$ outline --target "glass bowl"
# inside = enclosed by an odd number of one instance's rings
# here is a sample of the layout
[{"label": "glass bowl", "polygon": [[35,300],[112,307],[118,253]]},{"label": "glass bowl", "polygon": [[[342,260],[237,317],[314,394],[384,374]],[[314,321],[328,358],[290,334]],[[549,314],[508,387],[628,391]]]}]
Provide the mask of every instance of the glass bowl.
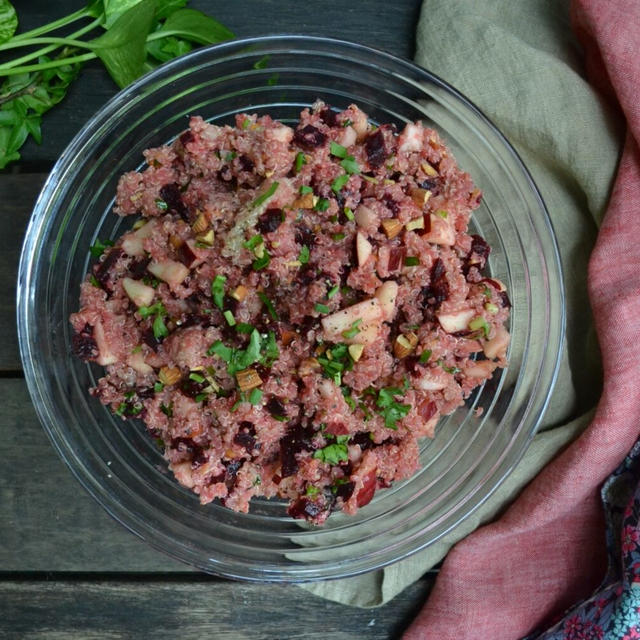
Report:
[{"label": "glass bowl", "polygon": [[[207,572],[245,580],[292,582],[351,576],[385,566],[429,546],[461,522],[491,494],[518,462],[535,432],[547,404],[556,375],[563,332],[564,308],[560,263],[552,229],[543,202],[525,167],[503,136],[469,101],[441,80],[413,64],[360,45],[325,38],[276,36],[235,41],[196,51],[159,68],[114,97],[85,126],[59,158],[37,201],[22,250],[18,288],[18,329],[25,376],[36,410],[55,448],[85,488],[118,521],[159,550]],[[69,315],[78,308],[79,285],[91,262],[87,248],[97,239],[116,238],[132,223],[111,213],[118,176],[141,165],[143,149],[167,143],[187,127],[188,115],[198,114],[215,123],[230,123],[238,112],[266,114],[289,123],[318,98],[340,110],[356,102],[374,121],[401,123],[420,119],[440,132],[460,163],[484,192],[483,203],[473,217],[472,232],[481,234],[493,246],[488,271],[506,283],[512,300],[510,366],[473,393],[464,406],[440,422],[434,439],[421,442],[421,470],[408,480],[377,493],[373,501],[352,518],[336,512],[321,529],[287,517],[284,501],[254,500],[249,514],[234,513],[215,503],[206,506],[174,480],[159,450],[140,422],[116,418],[87,392],[101,374],[101,367],[85,364],[71,354]]]}]

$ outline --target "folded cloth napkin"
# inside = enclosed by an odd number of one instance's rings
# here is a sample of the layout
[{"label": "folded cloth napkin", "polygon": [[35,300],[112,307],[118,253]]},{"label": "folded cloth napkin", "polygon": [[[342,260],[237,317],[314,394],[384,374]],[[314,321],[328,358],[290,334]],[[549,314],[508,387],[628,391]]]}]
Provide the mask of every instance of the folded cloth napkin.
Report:
[{"label": "folded cloth napkin", "polygon": [[[592,410],[600,393],[600,367],[587,290],[587,264],[609,197],[622,145],[624,119],[585,79],[584,58],[569,23],[569,0],[425,0],[417,32],[417,63],[436,73],[462,91],[490,117],[516,147],[542,192],[555,228],[564,268],[567,297],[567,338],[558,379],[542,429],[515,470],[487,502],[446,537],[424,551],[383,570],[344,580],[311,584],[304,587],[323,597],[359,606],[374,606],[383,604],[441,560],[455,543],[499,514],[556,453],[582,432],[593,416]],[[483,573],[466,577],[482,595],[487,591]],[[613,291],[603,284],[596,297],[607,308]],[[604,478],[632,445],[624,441],[616,458],[602,473]],[[452,603],[452,616],[461,615],[460,603]],[[618,273],[613,259],[609,266],[613,278]],[[515,563],[509,562],[508,571],[516,571]],[[491,640],[490,634],[474,636]],[[490,567],[495,558],[488,558],[486,564]],[[597,561],[603,566],[604,552]]]},{"label": "folded cloth napkin", "polygon": [[[500,520],[473,533],[450,552],[425,607],[405,636],[405,640],[485,638],[489,640],[514,639],[541,628],[573,602],[587,596],[605,575],[604,513],[597,495],[602,484],[629,451],[640,431],[640,369],[637,346],[640,327],[640,104],[637,93],[640,89],[640,3],[636,0],[574,0],[571,7],[573,28],[584,48],[587,76],[609,99],[616,99],[626,119],[627,129],[624,150],[611,198],[589,263],[588,288],[601,349],[604,373],[604,388],[594,419],[584,433],[533,481]],[[549,637],[584,638],[640,638],[640,585],[627,575],[628,590],[615,606],[614,620],[607,631],[581,624],[579,618]],[[564,128],[574,126],[579,104],[562,112],[549,112],[561,139]],[[600,149],[576,140],[575,161],[579,164],[586,155],[600,157]],[[628,550],[638,539],[637,518],[625,532]],[[554,223],[564,215],[548,202]],[[490,111],[490,104],[480,95],[481,106]],[[541,94],[541,109],[546,109],[544,88]],[[582,122],[585,134],[594,123]],[[536,33],[531,33],[532,46],[536,46]],[[566,178],[576,174],[570,166]],[[563,179],[562,171],[558,171],[558,182]]]}]

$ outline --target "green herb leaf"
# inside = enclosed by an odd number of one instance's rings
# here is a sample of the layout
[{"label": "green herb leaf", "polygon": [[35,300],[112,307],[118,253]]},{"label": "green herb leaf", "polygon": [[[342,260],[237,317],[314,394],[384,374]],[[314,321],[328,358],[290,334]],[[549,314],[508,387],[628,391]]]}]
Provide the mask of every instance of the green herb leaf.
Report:
[{"label": "green herb leaf", "polygon": [[276,180],[270,186],[268,190],[259,196],[252,202],[251,206],[254,208],[258,207],[266,202],[270,198],[273,196],[278,188],[279,184]]},{"label": "green herb leaf", "polygon": [[168,204],[163,200],[159,198],[155,200],[156,207],[161,211],[167,211],[168,209]]},{"label": "green herb leaf", "polygon": [[196,372],[191,372],[189,375],[189,379],[196,382],[201,384],[205,382],[206,378],[200,374]]},{"label": "green herb leaf", "polygon": [[102,61],[113,79],[120,88],[126,87],[141,75],[146,57],[146,39],[151,29],[154,20],[155,6],[154,0],[142,0],[120,15],[106,32],[88,43],[93,51]]},{"label": "green herb leaf", "polygon": [[417,266],[420,264],[420,260],[418,257],[414,256],[407,256],[404,260],[404,265],[407,266]]},{"label": "green herb leaf", "polygon": [[278,321],[279,317],[272,302],[269,299],[264,292],[258,292],[258,296],[265,306],[269,314],[274,321]]},{"label": "green herb leaf", "polygon": [[327,294],[327,298],[330,299],[334,297],[338,292],[340,288],[340,285],[335,285],[329,290]]},{"label": "green herb leaf", "polygon": [[310,256],[310,251],[308,247],[309,246],[304,245],[301,249],[298,258],[301,264],[306,264],[309,262]]},{"label": "green herb leaf", "polygon": [[233,355],[233,349],[223,344],[221,340],[217,340],[208,348],[207,353],[208,356],[216,355],[224,361],[228,363],[232,361],[231,360]]},{"label": "green herb leaf", "polygon": [[154,320],[152,327],[154,336],[157,340],[161,338],[166,338],[169,334],[168,330],[161,315],[157,315]]},{"label": "green herb leaf", "polygon": [[8,41],[14,34],[18,25],[18,19],[13,5],[7,0],[0,0],[0,44]]},{"label": "green herb leaf", "polygon": [[160,316],[167,315],[167,312],[164,306],[160,301],[151,306],[144,306],[138,308],[138,312],[143,319],[155,314]]},{"label": "green herb leaf", "polygon": [[295,168],[296,174],[300,172],[304,164],[305,165],[306,164],[306,160],[305,156],[303,152],[298,152],[295,159]]},{"label": "green herb leaf", "polygon": [[411,409],[411,405],[399,403],[395,398],[395,396],[404,394],[408,387],[408,382],[405,378],[405,383],[404,388],[390,387],[380,389],[376,401],[376,405],[380,411],[379,412],[384,419],[385,426],[396,431],[398,427],[397,422],[406,416]]},{"label": "green herb leaf", "polygon": [[359,318],[354,321],[349,329],[342,331],[342,336],[346,339],[351,339],[355,337],[360,331],[359,326],[362,322],[362,319]]},{"label": "green herb leaf", "polygon": [[236,321],[233,314],[230,310],[226,310],[222,313],[229,326],[233,327],[236,323]]},{"label": "green herb leaf", "polygon": [[249,397],[249,401],[252,405],[256,406],[260,404],[263,396],[263,392],[257,388],[251,390]]},{"label": "green herb leaf", "polygon": [[326,211],[329,207],[330,203],[328,199],[324,198],[319,198],[317,202],[314,206],[314,209],[321,212]]},{"label": "green herb leaf", "polygon": [[89,250],[93,258],[99,258],[104,252],[108,247],[114,246],[114,242],[110,240],[106,240],[103,242],[97,239],[95,243],[91,245]]},{"label": "green herb leaf", "polygon": [[246,249],[252,250],[256,248],[260,244],[264,242],[262,236],[259,234],[253,236],[248,240],[243,243],[243,247],[248,248]]},{"label": "green herb leaf", "polygon": [[343,146],[331,140],[330,145],[330,154],[339,158],[346,158],[348,153],[347,149]]},{"label": "green herb leaf", "polygon": [[419,358],[419,363],[424,364],[431,358],[432,352],[432,351],[427,349],[422,352]]},{"label": "green herb leaf", "polygon": [[345,171],[349,174],[360,174],[360,168],[358,164],[353,156],[348,156],[342,160],[340,164]]},{"label": "green herb leaf", "polygon": [[347,183],[350,177],[347,173],[337,177],[332,183],[331,188],[337,195]]},{"label": "green herb leaf", "polygon": [[314,497],[320,494],[321,490],[317,487],[313,485],[308,485],[306,488],[305,495],[308,497]]},{"label": "green herb leaf", "polygon": [[238,333],[245,334],[250,334],[254,329],[253,325],[246,323],[237,323],[235,327],[235,328]]},{"label": "green herb leaf", "polygon": [[302,195],[313,193],[313,191],[312,187],[306,185],[302,185],[301,187],[300,185],[299,193]]},{"label": "green herb leaf", "polygon": [[252,268],[256,271],[261,270],[267,267],[270,263],[270,257],[269,253],[265,249],[263,256],[254,260],[252,264]]},{"label": "green herb leaf", "polygon": [[268,331],[267,340],[263,343],[261,348],[262,354],[261,361],[263,365],[270,366],[279,358],[280,354],[276,341],[275,334],[273,331]]},{"label": "green herb leaf", "polygon": [[351,221],[355,220],[355,216],[353,212],[350,208],[346,207],[344,209],[344,213],[347,219]]},{"label": "green herb leaf", "polygon": [[314,306],[315,311],[319,312],[320,313],[329,313],[330,309],[327,305],[320,303],[316,303]]},{"label": "green herb leaf", "polygon": [[89,280],[92,285],[97,288],[102,288],[99,282],[95,276],[96,275],[91,274]]},{"label": "green herb leaf", "polygon": [[313,458],[318,459],[325,463],[332,465],[336,465],[342,462],[348,461],[348,449],[346,443],[340,443],[336,442],[314,452]]},{"label": "green herb leaf", "polygon": [[162,382],[158,381],[154,383],[154,391],[157,393],[162,392],[164,388],[164,384]]},{"label": "green herb leaf", "polygon": [[344,233],[341,232],[339,233],[332,234],[332,238],[334,242],[338,242],[342,241],[346,237]]},{"label": "green herb leaf", "polygon": [[222,310],[223,308],[225,292],[225,284],[227,279],[225,275],[217,274],[211,284],[211,289],[213,300],[217,307]]}]

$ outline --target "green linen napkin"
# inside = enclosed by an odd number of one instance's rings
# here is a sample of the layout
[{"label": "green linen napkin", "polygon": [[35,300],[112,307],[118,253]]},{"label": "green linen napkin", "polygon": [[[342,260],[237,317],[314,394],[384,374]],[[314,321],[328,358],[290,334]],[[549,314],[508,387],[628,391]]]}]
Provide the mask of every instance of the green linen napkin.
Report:
[{"label": "green linen napkin", "polygon": [[588,424],[601,389],[601,368],[586,287],[588,258],[607,203],[622,145],[622,120],[610,111],[584,78],[581,53],[570,29],[567,0],[424,0],[417,30],[416,62],[453,85],[477,105],[495,123],[517,149],[540,190],[549,211],[560,247],[567,301],[567,334],[558,380],[540,432],[517,467],[491,498],[458,528],[426,550],[382,570],[348,579],[300,585],[317,595],[346,604],[371,608],[385,603],[439,562],[456,542],[501,512],[550,459]]}]

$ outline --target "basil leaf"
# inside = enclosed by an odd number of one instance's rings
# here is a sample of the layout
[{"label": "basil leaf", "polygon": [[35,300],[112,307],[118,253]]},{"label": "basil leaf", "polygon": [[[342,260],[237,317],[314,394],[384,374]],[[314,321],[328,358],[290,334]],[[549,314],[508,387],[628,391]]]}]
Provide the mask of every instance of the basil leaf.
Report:
[{"label": "basil leaf", "polygon": [[89,42],[94,52],[102,61],[113,79],[119,87],[123,88],[131,83],[141,75],[146,56],[146,39],[151,29],[154,19],[155,5],[154,0],[142,0],[120,15],[109,30],[97,38]]},{"label": "basil leaf", "polygon": [[0,44],[9,40],[14,34],[18,25],[18,21],[15,9],[9,0],[0,0]]},{"label": "basil leaf", "polygon": [[233,38],[234,34],[222,24],[199,11],[194,9],[181,9],[170,15],[166,20],[164,24],[156,33],[167,32],[167,35],[173,35],[200,44],[212,44]]},{"label": "basil leaf", "polygon": [[137,4],[141,2],[141,0],[103,0],[105,21],[104,25],[106,29],[110,29],[120,16]]},{"label": "basil leaf", "polygon": [[193,48],[190,42],[169,35],[168,37],[153,41],[147,43],[146,49],[148,54],[160,62],[166,62],[172,59],[190,52]]}]

